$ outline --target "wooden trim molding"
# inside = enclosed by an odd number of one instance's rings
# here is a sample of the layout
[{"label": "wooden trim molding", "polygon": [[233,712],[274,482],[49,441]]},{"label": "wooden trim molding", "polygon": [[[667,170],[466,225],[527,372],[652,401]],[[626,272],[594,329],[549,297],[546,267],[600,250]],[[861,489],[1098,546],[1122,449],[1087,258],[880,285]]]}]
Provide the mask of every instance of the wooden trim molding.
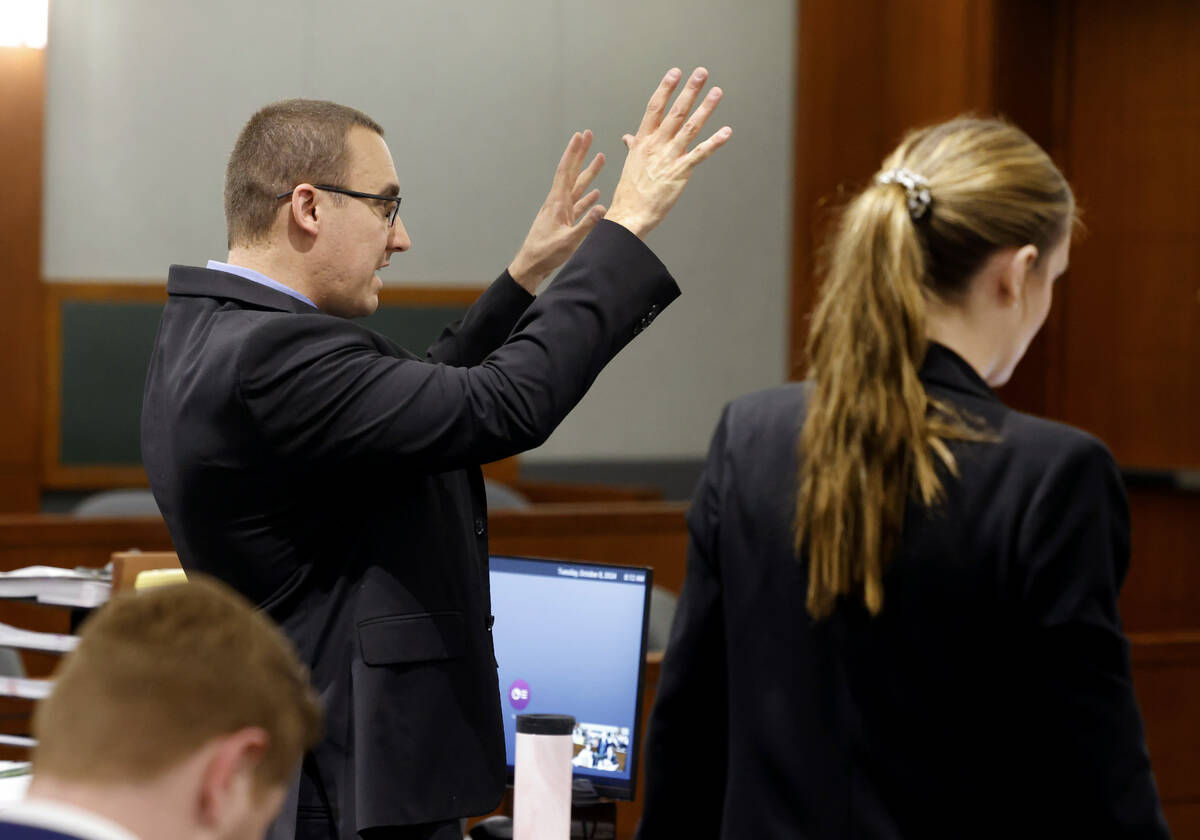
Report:
[{"label": "wooden trim molding", "polygon": [[50,490],[79,491],[126,488],[145,488],[149,486],[147,475],[143,467],[139,465],[111,464],[97,464],[82,466],[65,466],[58,464],[44,465],[43,474],[43,487]]},{"label": "wooden trim molding", "polygon": [[487,287],[465,286],[384,286],[379,295],[380,306],[427,306],[432,307],[469,306],[476,301]]},{"label": "wooden trim molding", "polygon": [[[64,300],[136,302],[162,302],[166,301],[165,280],[107,279],[92,280],[72,278],[45,278],[44,284],[48,301],[52,298],[60,304]],[[386,286],[379,293],[380,306],[417,306],[446,307],[469,306],[482,294],[486,287],[482,286],[406,285]]]},{"label": "wooden trim molding", "polygon": [[45,299],[48,306],[60,307],[64,301],[78,301],[101,302],[105,301],[163,303],[166,299],[165,282],[154,281],[148,282],[141,282],[134,280],[100,280],[96,281],[64,280],[46,278],[44,282]]}]

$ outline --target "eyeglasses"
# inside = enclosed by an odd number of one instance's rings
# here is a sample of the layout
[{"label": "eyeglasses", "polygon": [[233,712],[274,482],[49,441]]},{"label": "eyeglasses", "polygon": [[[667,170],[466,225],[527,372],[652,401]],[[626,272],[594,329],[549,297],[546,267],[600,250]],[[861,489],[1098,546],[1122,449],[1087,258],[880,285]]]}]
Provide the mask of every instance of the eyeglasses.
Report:
[{"label": "eyeglasses", "polygon": [[[399,208],[402,200],[400,196],[372,194],[343,188],[331,185],[314,184],[313,187],[320,190],[337,193],[359,198],[377,200],[392,203],[386,217],[388,227],[392,227],[398,215]],[[294,191],[294,189],[276,195],[277,200],[290,197]]]}]

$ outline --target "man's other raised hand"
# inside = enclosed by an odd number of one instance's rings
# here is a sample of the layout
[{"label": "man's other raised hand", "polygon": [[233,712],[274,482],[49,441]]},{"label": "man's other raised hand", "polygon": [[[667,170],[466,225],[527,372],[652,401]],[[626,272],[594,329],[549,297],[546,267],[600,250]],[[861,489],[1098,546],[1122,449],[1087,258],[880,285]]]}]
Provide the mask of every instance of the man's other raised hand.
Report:
[{"label": "man's other raised hand", "polygon": [[704,67],[694,70],[669,110],[668,103],[683,74],[677,67],[667,73],[650,99],[636,135],[625,135],[623,139],[628,149],[627,157],[606,218],[622,225],[642,238],[663,219],[678,199],[696,166],[726,142],[733,132],[729,126],[724,126],[689,151],[688,146],[697,136],[722,97],[722,89],[713,86],[692,114],[691,110],[709,75]]},{"label": "man's other raised hand", "polygon": [[604,155],[599,153],[585,169],[581,167],[593,139],[592,131],[573,134],[558,164],[548,196],[540,209],[520,250],[508,269],[514,280],[532,293],[541,281],[570,257],[586,236],[604,215],[605,207],[596,204],[601,191],[587,189],[605,163]]}]

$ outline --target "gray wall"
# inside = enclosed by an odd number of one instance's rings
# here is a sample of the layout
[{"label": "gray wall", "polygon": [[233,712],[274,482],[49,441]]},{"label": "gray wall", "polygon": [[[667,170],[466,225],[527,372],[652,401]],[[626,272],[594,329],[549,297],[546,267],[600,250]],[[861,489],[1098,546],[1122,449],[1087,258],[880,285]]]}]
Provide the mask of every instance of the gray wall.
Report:
[{"label": "gray wall", "polygon": [[610,161],[599,183],[607,202],[624,158],[620,135],[635,129],[645,100],[667,67],[705,65],[727,94],[710,128],[733,124],[732,142],[700,169],[679,206],[649,241],[678,279],[685,294],[606,371],[571,417],[529,461],[694,458],[703,454],[722,403],[740,393],[783,381],[785,364],[795,0],[759,0],[753,3],[537,0],[504,3],[397,0],[287,1],[59,0],[51,5],[46,133],[43,271],[50,280],[137,279],[160,283],[171,262],[197,263],[225,256],[221,190],[225,157],[240,126],[259,105],[288,96],[330,98],[364,109],[384,125],[402,185],[404,220],[415,246],[384,273],[387,283],[483,285],[502,269],[520,244],[570,131],[591,127]]}]

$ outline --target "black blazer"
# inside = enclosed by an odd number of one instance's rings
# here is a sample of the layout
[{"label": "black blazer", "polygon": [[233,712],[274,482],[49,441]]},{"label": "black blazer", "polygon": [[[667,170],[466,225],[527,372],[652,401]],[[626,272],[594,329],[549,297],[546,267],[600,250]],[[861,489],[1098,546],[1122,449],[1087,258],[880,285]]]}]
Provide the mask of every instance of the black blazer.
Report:
[{"label": "black blazer", "polygon": [[944,347],[932,344],[920,375],[929,393],[986,422],[999,442],[955,444],[961,479],[942,474],[947,499],[932,511],[910,504],[899,551],[885,573],[883,613],[872,619],[858,600],[842,600],[831,618],[814,624],[806,612],[807,558],[792,554],[797,442],[810,391],[806,384],[789,385],[736,400],[723,413],[689,516],[688,569],[647,735],[646,802],[639,837],[817,838],[1167,837],[1131,682],[1128,646],[1117,612],[1117,597],[1129,561],[1129,518],[1119,471],[1101,441],[1070,427],[1008,410],[965,361]]},{"label": "black blazer", "polygon": [[6,821],[0,817],[0,840],[88,840],[75,834],[68,834],[58,831],[41,827]]},{"label": "black blazer", "polygon": [[205,571],[234,585],[279,622],[307,661],[327,710],[326,737],[306,763],[299,807],[328,810],[345,838],[364,828],[430,822],[487,812],[499,804],[505,781],[501,712],[491,635],[486,512],[480,465],[539,445],[580,399],[604,365],[679,293],[663,264],[626,228],[602,221],[536,302],[505,274],[420,359],[356,323],[324,314],[293,298],[228,273],[174,266],[146,385],[142,422],[142,450],[150,481],[185,569]]}]

